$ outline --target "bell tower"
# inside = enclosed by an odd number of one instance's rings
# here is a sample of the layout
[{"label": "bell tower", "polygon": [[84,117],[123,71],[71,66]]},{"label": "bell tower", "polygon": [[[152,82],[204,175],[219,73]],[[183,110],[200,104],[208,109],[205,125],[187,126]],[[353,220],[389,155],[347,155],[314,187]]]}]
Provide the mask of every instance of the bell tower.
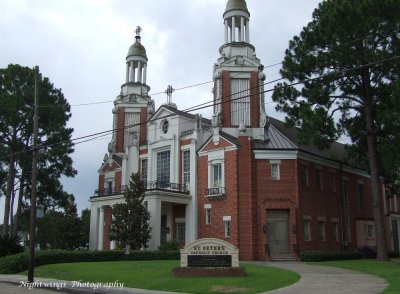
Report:
[{"label": "bell tower", "polygon": [[140,143],[144,143],[147,139],[146,123],[149,115],[154,114],[154,102],[149,95],[150,88],[147,84],[147,64],[148,60],[145,47],[141,43],[141,38],[140,34],[142,29],[139,25],[135,31],[135,41],[130,47],[126,59],[126,76],[125,81],[121,86],[121,91],[114,101],[114,107],[112,111],[113,115],[113,136],[108,148],[109,153],[117,155],[121,157],[126,156],[131,147],[138,147]]},{"label": "bell tower", "polygon": [[255,52],[255,48],[250,42],[250,14],[245,0],[229,0],[226,5],[226,9],[223,15],[224,21],[224,43],[219,50],[220,56],[214,66],[213,76],[214,82],[214,111],[213,120],[214,134],[217,128],[237,137],[240,134],[246,133],[254,138],[263,138],[266,120],[263,83],[265,79],[263,71],[263,67]]}]

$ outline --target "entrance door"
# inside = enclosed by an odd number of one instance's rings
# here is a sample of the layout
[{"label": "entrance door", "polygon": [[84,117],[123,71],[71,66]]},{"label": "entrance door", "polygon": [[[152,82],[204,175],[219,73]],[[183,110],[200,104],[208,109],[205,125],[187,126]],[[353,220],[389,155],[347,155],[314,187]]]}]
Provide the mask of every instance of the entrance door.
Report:
[{"label": "entrance door", "polygon": [[267,210],[267,233],[268,243],[270,252],[270,256],[271,255],[289,254],[288,229],[288,210]]},{"label": "entrance door", "polygon": [[400,222],[400,221],[394,220],[392,220],[392,224],[393,240],[393,246],[394,252],[399,253],[399,234],[400,226],[398,226],[398,222]]},{"label": "entrance door", "polygon": [[167,225],[167,216],[165,215],[161,215],[161,219],[160,236],[160,241],[161,245],[166,243]]}]

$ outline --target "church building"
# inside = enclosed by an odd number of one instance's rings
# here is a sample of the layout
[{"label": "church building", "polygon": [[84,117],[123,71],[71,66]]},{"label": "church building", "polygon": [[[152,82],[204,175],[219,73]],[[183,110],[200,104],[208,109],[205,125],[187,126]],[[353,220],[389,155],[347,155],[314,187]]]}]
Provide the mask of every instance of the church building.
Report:
[{"label": "church building", "polygon": [[[140,172],[146,187],[145,204],[150,213],[151,238],[148,250],[155,250],[166,241],[177,240],[181,247],[200,238],[214,237],[228,241],[239,248],[241,260],[269,260],[277,258],[297,258],[300,251],[317,250],[338,250],[375,247],[375,240],[370,179],[368,173],[345,163],[345,146],[335,142],[328,150],[321,150],[312,145],[304,146],[298,142],[296,129],[287,129],[282,122],[269,116],[265,111],[264,84],[266,79],[261,61],[257,58],[255,48],[250,41],[250,14],[245,0],[229,0],[223,13],[225,42],[219,49],[219,57],[213,67],[214,95],[213,115],[211,120],[178,109],[171,99],[172,87],[167,89],[168,101],[157,109],[149,94],[150,88],[147,84],[147,68],[148,58],[137,29],[135,42],[129,49],[126,59],[126,77],[112,109],[114,134],[99,170],[99,187],[91,198],[90,250],[115,249],[117,244],[109,240],[113,204],[124,202],[123,192],[132,173]],[[393,251],[399,250],[400,221],[400,199],[395,195],[389,202],[386,214],[389,245]]]}]

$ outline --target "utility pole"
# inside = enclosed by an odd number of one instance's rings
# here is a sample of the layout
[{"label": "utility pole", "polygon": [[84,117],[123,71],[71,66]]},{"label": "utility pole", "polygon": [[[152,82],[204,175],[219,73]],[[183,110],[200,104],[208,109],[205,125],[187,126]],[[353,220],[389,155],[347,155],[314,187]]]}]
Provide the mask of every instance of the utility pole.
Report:
[{"label": "utility pole", "polygon": [[38,134],[38,87],[39,71],[39,67],[35,66],[34,96],[34,114],[33,137],[33,153],[32,168],[32,172],[31,183],[32,181],[31,198],[30,224],[29,233],[29,252],[28,275],[28,282],[34,282],[34,262],[36,234],[36,215],[37,181],[37,162],[38,152],[37,148]]}]

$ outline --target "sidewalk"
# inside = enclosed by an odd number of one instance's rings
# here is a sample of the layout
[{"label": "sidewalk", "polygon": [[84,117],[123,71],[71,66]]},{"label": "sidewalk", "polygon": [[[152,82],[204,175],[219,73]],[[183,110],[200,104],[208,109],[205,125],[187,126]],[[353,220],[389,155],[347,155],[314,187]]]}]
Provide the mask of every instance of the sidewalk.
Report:
[{"label": "sidewalk", "polygon": [[[301,277],[297,283],[287,287],[267,292],[269,294],[337,294],[376,294],[382,292],[388,285],[386,281],[380,277],[355,271],[331,267],[314,265],[298,262],[247,262],[245,263],[282,268],[298,273]],[[36,283],[42,282],[41,287],[36,285],[35,289],[31,290],[23,282],[27,281],[27,276],[17,275],[0,275],[0,293],[22,294],[27,293],[43,293],[47,294],[64,292],[65,293],[90,294],[94,293],[121,294],[166,294],[175,292],[166,292],[151,290],[136,289],[116,286],[111,288],[105,287],[98,287],[92,284],[86,285],[75,285],[70,281],[63,281],[51,279],[39,278],[34,279]],[[48,285],[57,286],[61,289],[59,291],[55,288],[48,289]],[[268,284],[268,279],[264,281]]]}]

